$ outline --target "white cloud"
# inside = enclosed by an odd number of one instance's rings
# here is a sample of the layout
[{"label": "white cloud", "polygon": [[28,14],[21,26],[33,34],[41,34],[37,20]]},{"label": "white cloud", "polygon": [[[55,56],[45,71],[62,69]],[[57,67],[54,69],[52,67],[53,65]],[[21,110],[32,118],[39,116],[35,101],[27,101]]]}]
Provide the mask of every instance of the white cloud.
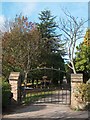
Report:
[{"label": "white cloud", "polygon": [[31,15],[32,14],[35,9],[36,11],[36,3],[25,3],[23,6],[23,10],[22,11],[23,15]]},{"label": "white cloud", "polygon": [[0,15],[0,24],[3,24],[5,20],[5,17],[2,15]]},{"label": "white cloud", "polygon": [[2,15],[0,15],[0,30],[2,30],[3,32],[4,29],[5,17]]}]

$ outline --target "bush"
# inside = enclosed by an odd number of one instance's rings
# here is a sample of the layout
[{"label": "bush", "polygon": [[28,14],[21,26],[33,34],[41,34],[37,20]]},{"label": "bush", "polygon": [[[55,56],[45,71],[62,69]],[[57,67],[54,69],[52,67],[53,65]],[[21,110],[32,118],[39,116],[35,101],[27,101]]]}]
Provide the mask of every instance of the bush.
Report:
[{"label": "bush", "polygon": [[6,81],[4,77],[2,77],[2,106],[3,108],[7,107],[10,103],[11,89],[10,84]]},{"label": "bush", "polygon": [[89,84],[82,83],[78,85],[77,84],[76,89],[74,93],[75,96],[78,101],[78,102],[83,103],[88,103],[86,102],[90,103],[90,84]]}]

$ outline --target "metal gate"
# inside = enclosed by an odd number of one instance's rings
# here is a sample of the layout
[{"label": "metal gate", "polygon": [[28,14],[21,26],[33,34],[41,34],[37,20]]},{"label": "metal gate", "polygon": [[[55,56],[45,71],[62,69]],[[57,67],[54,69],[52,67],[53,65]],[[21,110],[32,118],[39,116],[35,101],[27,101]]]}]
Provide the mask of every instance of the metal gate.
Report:
[{"label": "metal gate", "polygon": [[[45,73],[41,80],[38,80],[38,79],[34,81],[36,83],[34,84],[33,85],[33,81],[32,79],[32,83],[27,86],[24,85],[22,90],[21,93],[21,99],[22,103],[57,103],[66,104],[70,104],[71,94],[71,88],[69,83],[66,82],[68,81],[64,78],[62,83],[61,84],[60,79],[57,80],[57,84],[54,84],[52,79],[48,79],[48,77]],[[43,68],[41,69],[47,70],[47,71],[51,69],[52,68]],[[52,70],[60,72],[60,69],[54,69]],[[36,70],[35,68],[34,70]]]}]

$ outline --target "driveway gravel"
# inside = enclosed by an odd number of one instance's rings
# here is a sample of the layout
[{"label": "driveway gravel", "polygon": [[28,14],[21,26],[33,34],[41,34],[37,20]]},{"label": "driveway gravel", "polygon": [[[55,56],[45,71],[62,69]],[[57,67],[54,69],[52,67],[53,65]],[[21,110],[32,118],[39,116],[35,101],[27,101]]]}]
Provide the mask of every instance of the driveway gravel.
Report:
[{"label": "driveway gravel", "polygon": [[15,111],[9,114],[3,115],[3,119],[1,120],[21,120],[28,119],[26,120],[32,119],[30,120],[36,119],[34,120],[39,119],[37,120],[43,119],[41,120],[45,119],[46,120],[53,119],[57,120],[56,119],[64,120],[69,119],[67,120],[74,118],[75,120],[75,118],[79,120],[83,119],[84,120],[89,120],[88,116],[89,117],[88,111],[75,111],[69,108],[71,107],[69,105],[53,104],[49,103],[51,104],[47,103],[42,103],[40,104],[34,104],[27,106],[25,106],[21,108],[14,110]]}]

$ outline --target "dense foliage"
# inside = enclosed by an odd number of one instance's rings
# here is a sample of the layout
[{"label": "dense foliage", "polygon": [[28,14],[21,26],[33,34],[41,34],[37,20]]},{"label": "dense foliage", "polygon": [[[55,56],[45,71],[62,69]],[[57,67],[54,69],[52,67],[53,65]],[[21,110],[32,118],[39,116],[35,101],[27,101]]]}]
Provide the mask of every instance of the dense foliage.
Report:
[{"label": "dense foliage", "polygon": [[2,40],[3,57],[2,58],[3,63],[2,72],[4,76],[8,78],[9,75],[11,71],[25,71],[26,73],[27,74],[31,69],[39,67],[47,67],[60,68],[64,70],[64,62],[61,56],[64,52],[62,52],[62,46],[63,46],[60,41],[59,37],[55,32],[57,26],[55,21],[55,17],[52,16],[50,11],[46,10],[47,11],[42,11],[39,18],[42,21],[38,24],[36,24],[28,21],[28,18],[21,15],[15,17],[15,19],[12,23],[11,21],[10,30],[10,31],[5,32],[3,37]]},{"label": "dense foliage", "polygon": [[2,108],[3,108],[7,107],[10,103],[11,101],[9,100],[11,100],[10,96],[11,98],[11,89],[10,84],[6,81],[4,77],[2,79]]},{"label": "dense foliage", "polygon": [[31,69],[31,67],[36,65],[37,63],[37,59],[39,56],[41,42],[39,41],[41,40],[40,37],[39,31],[38,31],[33,23],[28,21],[28,18],[20,15],[21,16],[16,16],[15,20],[16,21],[12,22],[12,25],[10,31],[7,31],[4,35],[2,39],[2,43],[3,55],[2,59],[3,63],[3,68],[2,72],[5,77],[9,77],[8,76],[11,71],[22,71],[20,70],[27,72],[28,72],[29,69]]},{"label": "dense foliage", "polygon": [[77,98],[78,102],[83,103],[85,103],[90,102],[90,84],[80,83],[82,84],[76,85],[76,88],[74,92],[75,97]]},{"label": "dense foliage", "polygon": [[[36,24],[38,25],[38,29],[40,30],[42,39],[44,43],[44,46],[41,51],[40,63],[39,67],[47,67],[51,68],[53,67],[55,69],[59,69],[59,68],[64,71],[65,71],[64,66],[64,60],[62,59],[62,55],[63,56],[65,52],[64,51],[63,45],[60,39],[60,37],[61,35],[56,34],[56,30],[58,29],[57,24],[55,21],[56,18],[57,17],[52,15],[50,10],[43,10],[39,15],[39,17],[40,23]],[[53,71],[53,78],[55,83],[55,80],[57,84],[57,80],[55,79],[60,79],[62,81],[64,73],[62,72],[63,73],[59,76],[58,77],[59,73],[60,72]],[[50,79],[50,75],[46,75],[49,77]],[[52,73],[52,69],[51,72],[49,73]],[[49,72],[48,69],[47,71]],[[47,74],[46,72],[45,74]]]},{"label": "dense foliage", "polygon": [[80,72],[84,74],[84,80],[86,80],[87,81],[90,77],[90,46],[87,46],[82,43],[77,47],[76,58],[75,59],[75,63],[76,71],[79,72]]}]

